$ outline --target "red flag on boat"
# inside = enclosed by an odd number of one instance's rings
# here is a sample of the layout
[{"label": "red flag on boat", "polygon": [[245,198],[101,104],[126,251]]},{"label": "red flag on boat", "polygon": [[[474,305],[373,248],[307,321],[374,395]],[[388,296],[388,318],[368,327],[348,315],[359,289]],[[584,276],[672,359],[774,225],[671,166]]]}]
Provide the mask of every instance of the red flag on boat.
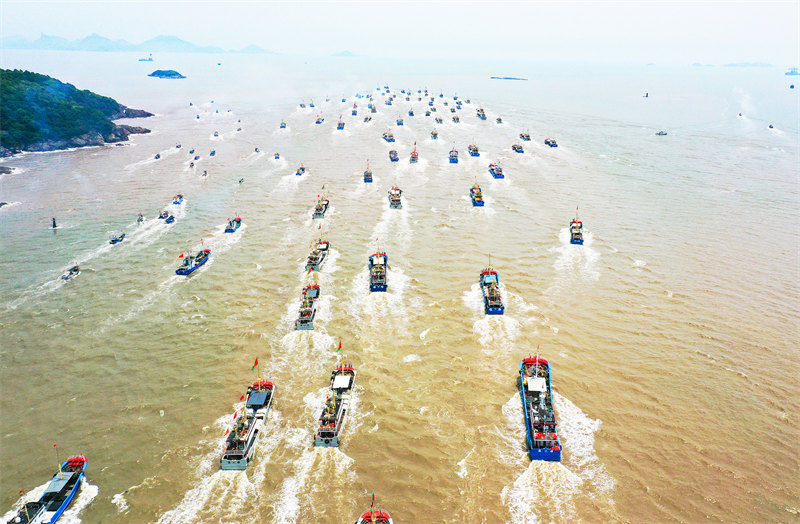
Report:
[{"label": "red flag on boat", "polygon": [[238,415],[238,411],[234,413],[233,420],[235,421]]},{"label": "red flag on boat", "polygon": [[245,396],[243,393],[241,397],[240,396],[240,401],[244,400]]},{"label": "red flag on boat", "polygon": [[20,494],[24,493],[24,489],[20,489],[19,491],[19,495]]},{"label": "red flag on boat", "polygon": [[309,268],[308,273],[309,274],[312,272],[313,268]]},{"label": "red flag on boat", "polygon": [[338,347],[337,352],[341,351],[342,345],[342,343],[340,339]]},{"label": "red flag on boat", "polygon": [[225,435],[223,436],[227,436],[230,432],[230,429],[227,429]]},{"label": "red flag on boat", "polygon": [[251,369],[251,371],[256,369],[256,368],[258,365],[258,357],[257,357]]},{"label": "red flag on boat", "polygon": [[318,229],[321,229],[321,223],[318,227]]},{"label": "red flag on boat", "polygon": [[323,189],[326,187],[323,185],[322,188]]},{"label": "red flag on boat", "polygon": [[185,256],[183,255],[185,254],[181,253],[178,258],[182,258]]},{"label": "red flag on boat", "polygon": [[54,448],[58,446],[57,445],[55,442],[53,445]]}]

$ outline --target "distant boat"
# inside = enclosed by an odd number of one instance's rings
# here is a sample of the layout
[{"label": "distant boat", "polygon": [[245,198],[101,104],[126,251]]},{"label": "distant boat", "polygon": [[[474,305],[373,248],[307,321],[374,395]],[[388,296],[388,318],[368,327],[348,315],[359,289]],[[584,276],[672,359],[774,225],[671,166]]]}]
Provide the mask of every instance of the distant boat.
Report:
[{"label": "distant boat", "polygon": [[126,234],[122,232],[119,236],[111,237],[110,241],[109,239],[109,244],[113,245],[122,242],[125,238]]},{"label": "distant boat", "polygon": [[789,69],[788,69],[785,75],[793,76],[796,75],[800,75],[800,71],[798,71],[798,68],[794,67]]},{"label": "distant boat", "polygon": [[161,158],[160,154],[157,153],[154,158],[156,159],[160,159]]},{"label": "distant boat", "polygon": [[153,60],[152,53],[146,58],[141,58],[137,60],[140,62],[152,62]]},{"label": "distant boat", "polygon": [[472,144],[468,146],[468,152],[471,157],[479,157],[480,155],[477,145],[473,144]]},{"label": "distant boat", "polygon": [[449,162],[452,163],[458,163],[458,152],[456,149],[452,149],[449,154]]},{"label": "distant boat", "polygon": [[435,140],[438,139],[438,131],[434,128],[431,133],[431,139]]},{"label": "distant boat", "polygon": [[301,166],[297,169],[296,174],[298,176],[299,176],[303,175],[306,171],[305,167],[301,164]]},{"label": "distant boat", "polygon": [[503,171],[501,166],[498,164],[493,163],[489,165],[489,171],[495,179],[503,179],[504,177]]},{"label": "distant boat", "polygon": [[363,179],[365,183],[371,183],[373,180],[372,172],[369,166],[369,162],[367,162],[367,167],[363,174]]},{"label": "distant boat", "polygon": [[397,151],[395,150],[391,150],[389,153],[389,157],[391,162],[397,162],[399,161],[399,157]]},{"label": "distant boat", "polygon": [[286,123],[282,121],[280,124],[280,129],[285,129],[287,127]]},{"label": "distant boat", "polygon": [[325,214],[328,209],[329,205],[329,200],[323,196],[322,198],[318,199],[313,212],[312,217],[314,219],[320,218],[324,218]]},{"label": "distant boat", "polygon": [[370,282],[369,287],[371,292],[386,292],[388,285],[387,269],[388,265],[388,258],[385,252],[379,251],[369,256],[369,262]]},{"label": "distant boat", "polygon": [[387,142],[395,142],[395,140],[392,133],[389,131],[383,133],[383,139]]},{"label": "distant boat", "polygon": [[330,250],[330,242],[320,238],[307,258],[307,260],[305,268],[307,272],[314,271],[319,271],[324,262],[325,261]]},{"label": "distant boat", "polygon": [[513,144],[512,146],[512,150],[517,153],[524,153],[524,150],[522,146],[518,144]]},{"label": "distant boat", "polygon": [[525,133],[520,133],[519,137],[524,141],[530,141],[531,139],[529,132],[523,132]]},{"label": "distant boat", "polygon": [[558,147],[556,140],[548,138],[544,141],[545,144],[552,148],[554,148]]},{"label": "distant boat", "polygon": [[401,200],[402,190],[395,184],[388,193],[390,208],[397,209],[402,208],[402,198]]},{"label": "distant boat", "polygon": [[403,126],[404,124],[403,119],[397,119],[396,121],[396,125],[399,126]]},{"label": "distant boat", "polygon": [[345,123],[341,120],[341,116],[340,119],[337,124],[337,130],[343,130],[345,126]]},{"label": "distant boat", "polygon": [[483,296],[484,304],[485,314],[490,315],[500,315],[504,313],[504,307],[500,293],[499,286],[499,273],[490,266],[481,271],[479,277],[479,281]]},{"label": "distant boat", "polygon": [[323,118],[318,115],[318,116],[315,122],[317,124],[322,124],[324,122],[324,118]]},{"label": "distant boat", "polygon": [[313,322],[317,311],[317,301],[320,295],[320,286],[316,284],[305,286],[302,292],[301,305],[299,309],[298,316],[295,325],[295,330],[314,330]]},{"label": "distant boat", "polygon": [[655,133],[658,136],[666,136],[668,133],[666,131],[662,130]]},{"label": "distant boat", "polygon": [[483,199],[482,192],[480,187],[476,182],[470,190],[470,194],[473,206],[476,207],[483,207],[485,203]]},{"label": "distant boat", "polygon": [[65,270],[64,274],[61,275],[61,279],[64,280],[68,280],[80,274],[80,267],[79,265],[75,265]]},{"label": "distant boat", "polygon": [[460,119],[458,115],[456,115],[452,117],[452,121],[455,123],[460,123]]}]

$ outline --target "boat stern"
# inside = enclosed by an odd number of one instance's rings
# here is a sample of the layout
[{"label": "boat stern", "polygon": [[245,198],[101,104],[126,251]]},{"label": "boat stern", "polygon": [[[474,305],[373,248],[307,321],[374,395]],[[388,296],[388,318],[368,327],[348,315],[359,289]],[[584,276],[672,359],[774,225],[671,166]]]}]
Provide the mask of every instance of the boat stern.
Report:
[{"label": "boat stern", "polygon": [[561,449],[560,444],[554,448],[535,448],[529,450],[529,456],[531,460],[550,461],[557,462],[561,460]]}]

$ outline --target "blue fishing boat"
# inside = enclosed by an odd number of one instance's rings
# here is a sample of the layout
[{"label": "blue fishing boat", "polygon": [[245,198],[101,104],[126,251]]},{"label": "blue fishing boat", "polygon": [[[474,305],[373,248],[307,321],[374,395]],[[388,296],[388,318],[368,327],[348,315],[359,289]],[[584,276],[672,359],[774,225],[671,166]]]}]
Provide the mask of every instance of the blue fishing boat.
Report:
[{"label": "blue fishing boat", "polygon": [[430,110],[426,110],[425,115],[427,117],[429,117],[431,115],[431,111]]},{"label": "blue fishing boat", "polygon": [[396,125],[399,126],[404,126],[403,119],[397,119],[396,121]]},{"label": "blue fishing boat", "polygon": [[315,105],[312,100],[309,105],[310,108],[314,108],[315,106]]},{"label": "blue fishing boat", "polygon": [[142,223],[144,220],[144,218],[142,214],[140,212],[137,217],[137,223]]},{"label": "blue fishing boat", "polygon": [[583,236],[582,225],[582,221],[578,218],[577,207],[576,208],[576,216],[570,223],[570,244],[582,245],[584,241]]},{"label": "blue fishing boat", "polygon": [[419,157],[418,153],[416,149],[416,143],[413,151],[411,152],[410,157],[410,163],[413,164],[417,163]]},{"label": "blue fishing boat", "polygon": [[374,105],[370,110],[371,113],[377,113],[376,107]]},{"label": "blue fishing boat", "polygon": [[238,230],[241,224],[242,220],[239,216],[233,219],[229,219],[226,227],[224,231],[226,233],[233,233]]},{"label": "blue fishing boat", "polygon": [[215,150],[211,150],[210,155],[211,156],[215,156]]},{"label": "blue fishing boat", "polygon": [[61,277],[62,280],[68,280],[80,274],[80,267],[79,265],[75,265],[65,270]]},{"label": "blue fishing boat", "polygon": [[413,116],[411,117],[415,116],[413,109],[410,109],[408,112],[408,116]]},{"label": "blue fishing boat", "polygon": [[548,138],[543,142],[547,145],[552,148],[554,148],[558,147],[558,146],[557,142],[553,139]]},{"label": "blue fishing boat", "polygon": [[352,117],[353,116],[357,116],[357,111],[354,107],[351,112]]},{"label": "blue fishing boat", "polygon": [[316,284],[305,286],[302,292],[301,304],[295,326],[295,330],[314,330],[313,322],[316,314],[317,306],[316,302],[320,295],[320,286]]},{"label": "blue fishing boat", "polygon": [[476,207],[484,207],[485,202],[484,202],[480,186],[476,182],[470,190],[470,194],[473,206]]},{"label": "blue fishing boat", "polygon": [[452,163],[458,163],[458,152],[456,149],[452,149],[449,154],[449,162]]},{"label": "blue fishing boat", "polygon": [[367,166],[367,167],[363,174],[363,179],[365,183],[372,183],[373,179],[373,175],[371,169],[370,171],[369,163],[368,161]]},{"label": "blue fishing boat", "polygon": [[504,178],[502,167],[498,164],[493,163],[489,165],[489,171],[495,179],[500,179]]},{"label": "blue fishing boat", "polygon": [[176,205],[180,205],[183,202],[184,198],[182,194],[178,194],[173,197],[173,201],[172,203]]},{"label": "blue fishing boat", "polygon": [[456,109],[455,107],[451,107],[450,110],[451,113],[456,113]]},{"label": "blue fishing boat", "polygon": [[455,123],[460,123],[460,117],[457,115],[456,115],[452,117],[452,121]]},{"label": "blue fishing boat", "polygon": [[656,136],[667,136],[668,133],[666,131],[662,130],[661,130],[654,134],[656,134]]},{"label": "blue fishing boat", "polygon": [[485,311],[486,315],[500,315],[504,313],[504,307],[500,293],[499,284],[499,274],[490,266],[481,271],[479,279],[484,301]]},{"label": "blue fishing boat", "polygon": [[182,253],[179,258],[183,258],[183,263],[176,271],[177,275],[185,276],[190,274],[203,264],[209,259],[211,250],[209,249],[201,249],[195,256],[184,256]]},{"label": "blue fishing boat", "polygon": [[217,131],[216,130],[213,134],[214,137],[219,137],[219,132]]},{"label": "blue fishing boat", "polygon": [[551,365],[547,360],[540,358],[536,357],[523,358],[520,365],[518,384],[524,415],[524,420],[526,428],[526,446],[531,460],[555,461],[561,461],[561,446],[559,437],[556,430],[556,421],[553,402],[551,379]]},{"label": "blue fishing boat", "polygon": [[487,118],[483,109],[482,108],[478,108],[476,112],[476,116],[480,119],[482,120],[486,120]]},{"label": "blue fishing boat", "polygon": [[395,140],[392,133],[389,131],[383,133],[383,139],[387,142],[392,143],[390,142],[395,142]]},{"label": "blue fishing boat", "polygon": [[175,217],[172,215],[168,215],[170,216],[166,217],[165,222],[167,224],[171,224],[175,222]]},{"label": "blue fishing boat", "polygon": [[401,201],[402,190],[395,184],[388,193],[388,197],[390,208],[395,209],[402,209],[402,199]]},{"label": "blue fishing boat", "polygon": [[384,252],[380,251],[369,256],[370,288],[370,292],[383,292],[387,291],[388,283],[387,285],[388,279],[387,271],[388,265],[388,258]]},{"label": "blue fishing boat", "polygon": [[345,126],[345,123],[341,120],[341,116],[340,115],[340,119],[337,124],[337,130],[343,130]]},{"label": "blue fishing boat", "polygon": [[122,242],[125,238],[126,234],[122,232],[119,236],[113,237],[109,240],[109,244],[113,245]]},{"label": "blue fishing boat", "polygon": [[264,380],[258,380],[248,387],[245,404],[241,412],[237,411],[234,417],[233,427],[227,431],[224,453],[220,460],[220,470],[245,470],[252,459],[255,451],[255,444],[261,429],[271,407],[276,385],[272,381]]},{"label": "blue fishing boat", "polygon": [[285,129],[287,126],[285,122],[283,120],[280,124],[280,129]]},{"label": "blue fishing boat", "polygon": [[341,101],[342,103],[346,103],[346,99],[344,98],[342,98]]},{"label": "blue fishing boat", "polygon": [[169,213],[165,210],[165,211],[160,212],[158,216],[158,219],[165,219],[169,217]]},{"label": "blue fishing boat", "polygon": [[521,145],[517,144],[513,144],[512,146],[512,150],[517,153],[524,153],[523,147]]},{"label": "blue fishing boat", "polygon": [[468,146],[468,152],[471,157],[479,157],[480,155],[477,145],[473,144],[472,144]]},{"label": "blue fishing boat", "polygon": [[296,176],[300,176],[304,174],[306,172],[306,168],[301,164],[301,166],[297,169],[296,174]]},{"label": "blue fishing boat", "polygon": [[437,140],[438,138],[438,131],[434,128],[431,133],[431,139],[433,140]]},{"label": "blue fishing boat", "polygon": [[38,501],[32,502],[27,502],[9,522],[9,524],[52,524],[58,520],[74,498],[84,477],[84,472],[89,462],[82,454],[71,458],[61,464],[58,471],[53,477]]},{"label": "blue fishing boat", "polygon": [[311,252],[308,257],[305,269],[306,272],[315,271],[319,271],[321,266],[327,258],[328,254],[330,251],[330,242],[321,238],[320,238]]},{"label": "blue fishing boat", "polygon": [[318,116],[315,122],[315,124],[322,124],[324,122],[324,118]]},{"label": "blue fishing boat", "polygon": [[200,159],[200,156],[199,155],[195,155],[194,158],[195,162],[196,161]]},{"label": "blue fishing boat", "polygon": [[161,158],[160,154],[157,153],[154,158],[156,159],[160,159]]},{"label": "blue fishing boat", "polygon": [[351,392],[355,382],[356,370],[351,364],[341,364],[333,370],[330,381],[330,393],[326,399],[325,404],[319,419],[319,426],[315,436],[314,446],[319,447],[339,447],[341,437],[346,416],[351,406]]},{"label": "blue fishing boat", "polygon": [[313,219],[324,218],[325,214],[328,209],[329,205],[329,200],[323,196],[322,198],[319,198],[315,206],[312,216]]},{"label": "blue fishing boat", "polygon": [[195,153],[195,149],[190,149],[189,152],[190,155],[193,155]]},{"label": "blue fishing boat", "polygon": [[395,162],[399,161],[399,157],[397,151],[395,150],[391,150],[390,149],[389,154],[390,161]]},{"label": "blue fishing boat", "polygon": [[520,133],[519,137],[524,141],[529,141],[531,140],[530,135],[528,132],[523,132],[525,133]]}]

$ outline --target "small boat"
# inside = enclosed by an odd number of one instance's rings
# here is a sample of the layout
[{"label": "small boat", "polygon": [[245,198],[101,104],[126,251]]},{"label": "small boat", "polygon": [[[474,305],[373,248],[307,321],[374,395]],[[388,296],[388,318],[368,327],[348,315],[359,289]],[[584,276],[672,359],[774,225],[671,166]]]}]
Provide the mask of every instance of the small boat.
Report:
[{"label": "small boat", "polygon": [[210,156],[215,156],[215,150],[211,150],[210,152]]},{"label": "small boat", "polygon": [[330,386],[331,390],[319,419],[319,426],[315,436],[314,445],[318,447],[338,447],[342,433],[346,416],[350,408],[351,392],[355,382],[356,370],[351,364],[341,364],[331,373]]},{"label": "small boat", "polygon": [[310,108],[314,108],[315,106],[315,105],[312,100],[309,105]]},{"label": "small boat", "polygon": [[395,184],[388,193],[388,197],[390,208],[397,209],[402,208],[402,202],[401,198],[402,192]]},{"label": "small boat", "polygon": [[403,119],[397,119],[396,121],[396,125],[399,126],[404,126]]},{"label": "small boat", "polygon": [[547,138],[544,142],[545,144],[552,148],[558,147],[558,146],[557,142],[553,139]]},{"label": "small boat", "polygon": [[529,141],[531,140],[530,135],[528,132],[523,132],[525,133],[520,133],[519,137],[524,141]]},{"label": "small boat", "polygon": [[345,126],[345,123],[341,120],[341,116],[340,119],[337,124],[337,130],[343,130]]},{"label": "small boat", "polygon": [[311,252],[308,257],[305,269],[306,272],[313,271],[319,271],[327,256],[330,251],[330,242],[321,238],[320,238]]},{"label": "small boat", "polygon": [[377,113],[376,107],[374,106],[370,108],[370,112],[373,113]]},{"label": "small boat", "polygon": [[176,146],[177,149],[180,149],[182,147],[180,143],[177,143]]},{"label": "small boat", "polygon": [[219,135],[218,131],[215,131],[213,135],[215,137],[219,137]]},{"label": "small boat", "polygon": [[411,117],[415,116],[414,113],[413,109],[410,109],[408,112],[408,116],[413,116]]},{"label": "small boat", "polygon": [[451,107],[450,110],[451,113],[455,113],[456,112],[456,108],[455,107]]},{"label": "small boat", "polygon": [[137,223],[142,223],[144,220],[143,215],[140,213],[137,218]]},{"label": "small boat", "polygon": [[390,150],[389,153],[389,157],[392,162],[396,162],[399,161],[399,157],[397,151],[395,150]]},{"label": "small boat", "polygon": [[183,258],[183,263],[176,271],[177,275],[185,276],[190,274],[195,270],[202,265],[209,259],[211,250],[209,249],[201,249],[195,256],[184,256],[182,253],[179,258]]},{"label": "small boat", "polygon": [[298,176],[299,176],[303,175],[306,171],[305,167],[301,164],[301,166],[297,169],[296,174]]},{"label": "small boat", "polygon": [[175,222],[175,219],[173,215],[168,215],[170,216],[166,217],[165,222],[167,224],[171,224]]},{"label": "small boat", "polygon": [[361,515],[357,521],[353,524],[393,524],[393,520],[389,513],[382,509],[378,509],[374,508],[375,501],[374,492],[372,498],[372,503],[369,509]]},{"label": "small boat", "polygon": [[661,130],[654,134],[656,134],[656,136],[667,136],[668,133],[666,131],[662,130]]},{"label": "small boat", "polygon": [[771,129],[775,128],[774,127],[773,124],[769,124],[768,128]]},{"label": "small boat", "polygon": [[304,103],[300,103],[299,106],[299,108],[306,108],[306,105]]},{"label": "small boat", "polygon": [[240,132],[242,129],[243,128],[239,127],[237,128],[237,132]]},{"label": "small boat", "polygon": [[411,153],[410,156],[410,163],[412,163],[413,164],[418,162],[418,153],[415,148]]},{"label": "small boat", "polygon": [[584,241],[582,231],[582,221],[578,218],[577,207],[576,208],[576,216],[570,223],[570,244],[582,245]]},{"label": "small boat", "polygon": [[365,183],[370,183],[373,181],[372,172],[369,166],[369,162],[367,162],[367,167],[363,174],[363,179]]},{"label": "small boat", "polygon": [[59,471],[55,474],[38,501],[27,502],[8,523],[13,524],[52,524],[58,520],[74,498],[84,477],[84,472],[89,462],[82,454],[68,459],[59,467]]},{"label": "small boat", "polygon": [[363,121],[366,123],[371,121],[372,119],[372,117],[370,116],[365,116]]},{"label": "small boat", "polygon": [[484,202],[480,186],[476,182],[470,190],[470,194],[473,206],[476,207],[484,207],[485,202]]},{"label": "small boat", "polygon": [[195,155],[194,160],[196,161],[200,159],[200,156],[199,155]]},{"label": "small boat", "polygon": [[526,445],[530,460],[561,461],[561,445],[556,429],[556,421],[553,403],[551,380],[551,366],[547,360],[540,358],[536,356],[522,359],[520,366],[518,384],[523,409],[526,428]]},{"label": "small boat", "polygon": [[165,219],[169,217],[169,214],[166,210],[159,213],[158,218],[161,219]]},{"label": "small boat", "polygon": [[75,265],[65,270],[64,274],[61,275],[61,279],[64,280],[68,280],[79,274],[80,274],[80,269],[79,265]]},{"label": "small boat", "polygon": [[261,152],[259,151],[261,150],[257,147],[256,146],[254,152],[257,153]]},{"label": "small boat", "polygon": [[790,76],[800,75],[800,72],[797,67],[791,67],[793,68],[789,68],[785,74],[785,75]]},{"label": "small boat", "polygon": [[352,109],[351,114],[353,116],[357,116],[357,111],[354,107],[354,109]]},{"label": "small boat", "polygon": [[323,196],[322,198],[319,198],[315,206],[312,216],[313,219],[324,218],[326,212],[329,206],[329,200]]},{"label": "small boat", "polygon": [[194,149],[190,149],[189,152],[190,155],[192,155],[196,152],[195,151]]},{"label": "small boat", "polygon": [[315,122],[315,124],[322,124],[324,122],[324,118],[318,116]]},{"label": "small boat", "polygon": [[502,118],[501,117],[497,117],[496,119],[496,123],[498,124],[502,124],[503,122]]},{"label": "small boat", "polygon": [[480,155],[477,145],[473,144],[472,144],[468,146],[468,152],[470,156],[475,157],[479,157]]},{"label": "small boat", "polygon": [[499,164],[495,164],[493,163],[489,165],[489,171],[495,179],[500,179],[504,178],[504,176],[502,168]]},{"label": "small boat", "polygon": [[383,139],[387,142],[392,143],[390,142],[395,142],[395,140],[392,133],[389,131],[383,133]]},{"label": "small boat", "polygon": [[119,236],[113,237],[109,240],[109,244],[113,245],[122,242],[125,238],[126,234],[122,232]]},{"label": "small boat", "polygon": [[233,425],[227,434],[224,453],[220,460],[220,470],[245,470],[254,456],[256,440],[270,409],[276,388],[273,382],[266,380],[258,380],[248,387],[244,409],[234,415],[235,419]]},{"label": "small boat", "polygon": [[285,122],[283,120],[280,124],[280,129],[285,129],[287,126]]},{"label": "small boat", "polygon": [[446,100],[443,104],[444,106],[448,106],[448,102]]},{"label": "small boat", "polygon": [[465,102],[465,104],[471,104],[471,103],[470,99],[466,99]]},{"label": "small boat", "polygon": [[524,153],[523,147],[521,145],[517,144],[513,144],[512,146],[512,150],[517,153]]},{"label": "small boat", "polygon": [[240,227],[242,220],[239,216],[233,219],[229,219],[226,227],[224,231],[226,233],[234,233]]},{"label": "small boat", "polygon": [[171,202],[175,205],[179,205],[183,202],[184,198],[182,194],[178,194],[173,197],[173,202]]},{"label": "small boat", "polygon": [[458,163],[458,152],[456,149],[452,149],[449,154],[449,162],[452,163]]},{"label": "small boat", "polygon": [[380,251],[369,256],[370,283],[370,292],[386,292],[388,286],[387,279],[388,258],[384,252]]},{"label": "small boat", "polygon": [[278,152],[277,151],[274,155],[274,159],[277,160],[281,159],[280,158],[280,156]]},{"label": "small boat", "polygon": [[455,123],[460,123],[460,119],[458,115],[452,117],[452,121]]},{"label": "small boat", "polygon": [[431,107],[435,106],[434,105],[434,104],[433,100],[432,100],[428,102],[428,106]]},{"label": "small boat", "polygon": [[434,128],[431,133],[431,139],[436,140],[438,139],[438,131]]},{"label": "small boat", "polygon": [[476,115],[479,119],[483,120],[486,120],[487,118],[483,109],[481,108],[480,108],[476,111]]},{"label": "small boat", "polygon": [[301,304],[295,326],[295,330],[314,330],[313,322],[316,314],[317,305],[316,302],[320,295],[320,286],[316,284],[305,286],[302,292]]},{"label": "small boat", "polygon": [[385,105],[390,106],[392,105],[392,99],[390,98],[385,101]]},{"label": "small boat", "polygon": [[160,154],[157,153],[154,158],[156,159],[156,160],[161,158]]},{"label": "small boat", "polygon": [[481,271],[479,279],[484,301],[484,307],[486,315],[500,315],[504,313],[504,307],[500,293],[499,284],[499,274],[490,266]]},{"label": "small boat", "polygon": [[426,110],[425,115],[427,117],[429,117],[431,115],[431,111],[430,110]]}]

